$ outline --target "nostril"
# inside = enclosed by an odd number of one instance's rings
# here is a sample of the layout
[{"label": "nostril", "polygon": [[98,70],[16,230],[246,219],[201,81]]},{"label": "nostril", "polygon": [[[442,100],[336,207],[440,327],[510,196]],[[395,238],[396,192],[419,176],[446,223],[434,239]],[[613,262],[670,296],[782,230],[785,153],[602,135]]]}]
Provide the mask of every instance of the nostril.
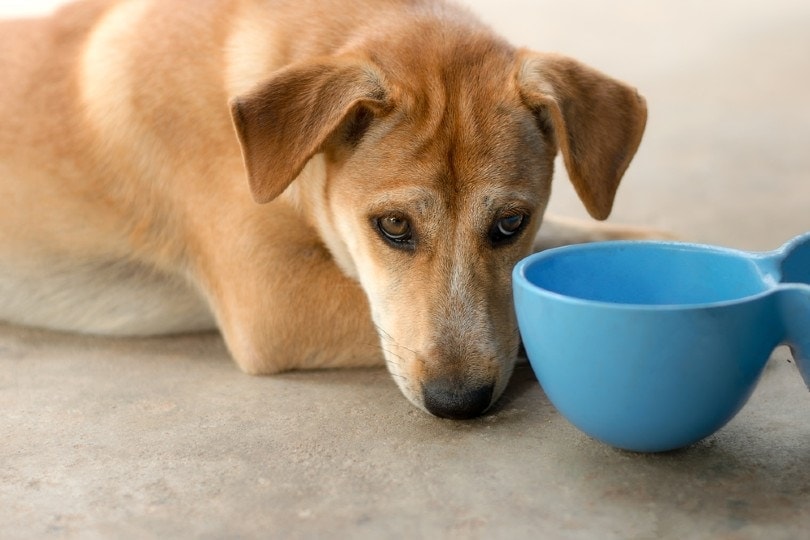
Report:
[{"label": "nostril", "polygon": [[432,414],[441,418],[460,419],[469,419],[480,415],[489,407],[493,393],[494,385],[490,384],[469,389],[461,381],[445,378],[440,378],[425,383],[422,389],[425,408]]}]

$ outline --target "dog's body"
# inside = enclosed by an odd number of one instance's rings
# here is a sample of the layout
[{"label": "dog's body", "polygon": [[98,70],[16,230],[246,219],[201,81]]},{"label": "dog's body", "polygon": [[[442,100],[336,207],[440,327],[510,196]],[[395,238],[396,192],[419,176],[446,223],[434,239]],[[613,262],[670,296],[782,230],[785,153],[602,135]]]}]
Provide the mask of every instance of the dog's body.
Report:
[{"label": "dog's body", "polygon": [[[601,219],[608,215],[618,183],[640,142],[646,116],[643,100],[630,88],[569,59],[514,49],[461,9],[433,0],[121,0],[84,0],[42,20],[0,22],[0,319],[58,329],[105,334],[157,334],[219,328],[238,366],[250,373],[272,373],[287,369],[386,364],[406,396],[417,405],[444,417],[479,415],[501,394],[520,346],[511,303],[510,269],[531,250],[547,203],[555,153],[561,149],[572,181],[592,215]],[[597,229],[574,241],[603,235]],[[618,228],[607,236],[633,235]]]}]

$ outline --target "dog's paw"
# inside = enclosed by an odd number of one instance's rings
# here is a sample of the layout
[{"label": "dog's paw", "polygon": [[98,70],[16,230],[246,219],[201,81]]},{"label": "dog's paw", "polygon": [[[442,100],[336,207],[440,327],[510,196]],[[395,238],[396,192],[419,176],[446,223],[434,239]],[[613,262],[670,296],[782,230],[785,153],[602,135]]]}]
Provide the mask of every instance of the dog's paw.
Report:
[{"label": "dog's paw", "polygon": [[670,232],[652,228],[609,224],[555,217],[550,217],[545,220],[533,243],[533,250],[538,251],[566,245],[617,240],[649,240],[678,241],[682,239]]}]

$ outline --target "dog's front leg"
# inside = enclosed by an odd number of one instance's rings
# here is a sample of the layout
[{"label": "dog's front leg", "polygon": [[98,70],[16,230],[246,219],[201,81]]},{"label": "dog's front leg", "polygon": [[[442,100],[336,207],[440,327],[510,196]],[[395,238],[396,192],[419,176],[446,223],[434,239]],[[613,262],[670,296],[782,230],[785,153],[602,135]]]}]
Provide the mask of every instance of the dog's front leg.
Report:
[{"label": "dog's front leg", "polygon": [[667,232],[649,228],[609,224],[550,215],[546,215],[539,231],[535,238],[533,245],[534,252],[566,245],[613,240],[675,240],[675,236]]},{"label": "dog's front leg", "polygon": [[272,219],[245,219],[236,230],[223,224],[213,233],[219,237],[215,243],[207,242],[201,269],[202,286],[206,290],[221,331],[234,359],[243,371],[252,374],[271,374],[286,370],[381,365],[383,361],[379,338],[372,324],[366,297],[359,284],[342,273],[326,249],[311,229],[294,226],[300,221],[294,212],[282,207],[272,209],[257,205],[256,212],[272,215]]}]

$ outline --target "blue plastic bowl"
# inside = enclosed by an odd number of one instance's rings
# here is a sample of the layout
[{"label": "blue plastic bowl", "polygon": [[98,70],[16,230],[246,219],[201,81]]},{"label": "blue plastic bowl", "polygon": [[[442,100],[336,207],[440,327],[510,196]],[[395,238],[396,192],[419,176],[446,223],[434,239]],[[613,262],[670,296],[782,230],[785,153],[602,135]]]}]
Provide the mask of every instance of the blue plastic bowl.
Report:
[{"label": "blue plastic bowl", "polygon": [[613,446],[634,451],[655,452],[685,447],[715,432],[733,418],[748,399],[773,349],[782,342],[789,343],[806,382],[810,385],[810,286],[810,233],[771,253],[756,254],[708,246],[666,242],[611,242],[564,247],[535,254],[519,262],[513,273],[515,304],[521,334],[531,364],[550,401],[572,423],[589,435]]}]

